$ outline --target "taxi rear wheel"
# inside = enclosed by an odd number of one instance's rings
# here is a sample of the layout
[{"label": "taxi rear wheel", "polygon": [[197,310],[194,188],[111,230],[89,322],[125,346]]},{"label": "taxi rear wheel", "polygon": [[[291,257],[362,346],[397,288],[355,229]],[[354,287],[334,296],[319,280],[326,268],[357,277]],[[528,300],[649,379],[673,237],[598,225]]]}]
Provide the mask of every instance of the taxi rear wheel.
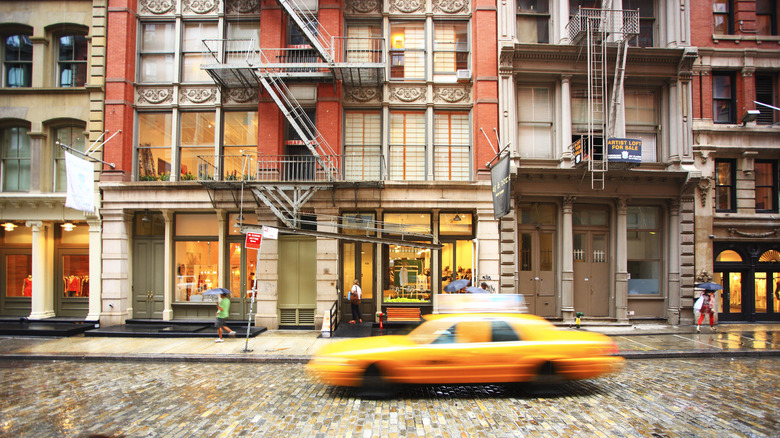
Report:
[{"label": "taxi rear wheel", "polygon": [[364,371],[360,394],[365,397],[387,397],[392,395],[392,384],[385,379],[381,370],[376,364],[372,364]]}]

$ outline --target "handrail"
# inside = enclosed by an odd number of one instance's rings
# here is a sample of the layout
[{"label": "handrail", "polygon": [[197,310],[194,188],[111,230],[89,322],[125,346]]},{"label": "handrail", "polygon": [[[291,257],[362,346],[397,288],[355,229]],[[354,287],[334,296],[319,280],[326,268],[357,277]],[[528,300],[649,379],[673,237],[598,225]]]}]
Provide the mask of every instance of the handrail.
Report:
[{"label": "handrail", "polygon": [[[338,327],[339,320],[340,308],[339,304],[341,299],[341,294],[337,287],[339,299],[337,299],[331,307],[329,313],[329,318],[331,333],[335,332]],[[335,307],[335,312],[333,311]]]}]

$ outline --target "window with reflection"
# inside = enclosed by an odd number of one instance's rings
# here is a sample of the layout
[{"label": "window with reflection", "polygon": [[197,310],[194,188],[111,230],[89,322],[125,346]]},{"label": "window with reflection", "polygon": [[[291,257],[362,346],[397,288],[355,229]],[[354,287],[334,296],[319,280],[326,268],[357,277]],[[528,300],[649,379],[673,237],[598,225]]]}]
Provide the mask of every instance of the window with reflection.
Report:
[{"label": "window with reflection", "polygon": [[29,254],[9,254],[5,256],[5,266],[6,278],[5,297],[32,297],[32,256]]},{"label": "window with reflection", "polygon": [[138,113],[138,180],[143,181],[168,181],[171,175],[172,157],[171,151],[172,143],[172,111],[155,113]]},{"label": "window with reflection", "polygon": [[717,73],[713,71],[712,79],[713,122],[718,123],[731,124],[736,123],[736,89],[734,84],[735,78],[733,73],[725,72]]},{"label": "window with reflection", "polygon": [[626,135],[627,138],[642,140],[642,162],[658,162],[657,147],[658,128],[660,125],[658,111],[659,104],[656,92],[650,89],[626,89],[624,98],[625,104],[625,113]]},{"label": "window with reflection", "polygon": [[228,215],[228,249],[229,275],[227,288],[231,291],[232,296],[250,297],[255,286],[257,257],[258,251],[255,249],[249,249],[245,247],[245,234],[241,233],[240,227],[235,225],[240,221],[244,224],[257,224],[257,219],[255,213],[243,213],[240,218],[238,213],[232,213]]},{"label": "window with reflection", "polygon": [[549,25],[550,19],[549,0],[518,0],[517,5],[517,37],[520,43],[549,43]]},{"label": "window with reflection", "polygon": [[391,65],[390,66],[390,79],[425,79],[425,25],[423,21],[415,22],[396,22],[390,24],[390,48],[389,53]]},{"label": "window with reflection", "polygon": [[2,150],[0,174],[2,174],[2,191],[7,192],[24,192],[30,190],[31,160],[30,140],[28,127],[13,126],[0,129],[0,139]]},{"label": "window with reflection", "polygon": [[175,24],[171,22],[149,22],[141,24],[140,36],[141,40],[139,60],[139,83],[171,83],[174,79],[174,50],[176,42]]},{"label": "window with reflection", "polygon": [[715,160],[715,201],[716,211],[723,211],[725,212],[736,211],[736,164],[735,160]]},{"label": "window with reflection", "polygon": [[181,45],[181,82],[204,82],[213,83],[208,73],[204,70],[200,68],[203,48],[203,40],[218,39],[218,33],[217,22],[184,22],[183,37]]},{"label": "window with reflection", "polygon": [[[455,212],[457,213],[441,213],[439,217],[439,235],[443,246],[441,252],[441,268],[442,288],[456,280],[465,280],[469,282],[468,286],[477,286],[477,282],[473,275],[475,257],[474,256],[473,229],[473,215],[469,213]],[[437,292],[442,293],[443,289]]]},{"label": "window with reflection", "polygon": [[756,212],[767,213],[777,212],[778,185],[777,170],[777,163],[774,161],[762,161],[756,160],[754,164],[755,190],[755,206]]},{"label": "window with reflection", "polygon": [[174,219],[175,223],[174,227],[175,233],[174,260],[176,268],[176,278],[175,301],[205,301],[214,300],[214,296],[202,296],[204,291],[218,287],[220,274],[219,267],[219,261],[218,222],[216,214],[177,214]]},{"label": "window with reflection", "polygon": [[195,180],[204,177],[210,173],[208,163],[214,163],[215,123],[215,111],[207,112],[182,112],[180,116],[181,142],[179,150],[180,170],[179,176],[181,180]]},{"label": "window with reflection", "polygon": [[58,38],[58,73],[57,82],[59,87],[83,87],[86,85],[87,73],[87,63],[88,49],[87,38],[83,35],[66,35]]},{"label": "window with reflection", "polygon": [[[71,148],[81,152],[85,152],[86,142],[84,132],[85,126],[68,126],[54,129],[54,143],[51,148],[54,152],[54,191],[59,192],[63,192],[67,190],[67,185],[65,159],[65,151],[56,143],[59,142]],[[77,153],[73,155],[79,156]]]},{"label": "window with reflection", "polygon": [[89,254],[75,254],[73,255],[66,255],[62,256],[63,281],[64,285],[63,294],[64,298],[80,298],[89,297]]},{"label": "window with reflection", "polygon": [[712,6],[713,8],[714,32],[716,34],[725,35],[734,33],[734,17],[733,0],[713,0]]},{"label": "window with reflection", "polygon": [[[228,111],[223,113],[223,156],[224,180],[241,180],[255,177],[257,164],[256,159],[257,149],[258,115],[257,111]],[[205,170],[208,176],[212,176],[213,169],[208,166]]]},{"label": "window with reflection", "polygon": [[33,51],[33,46],[30,35],[22,34],[7,36],[3,38],[4,82],[4,86],[10,88],[31,87],[32,83]]},{"label": "window with reflection", "polygon": [[628,294],[633,295],[659,295],[661,291],[661,273],[662,269],[661,260],[662,242],[660,218],[660,211],[659,207],[637,206],[628,206],[627,211],[627,263],[629,276],[628,285]]},{"label": "window with reflection", "polygon": [[[383,249],[386,255],[384,259],[386,272],[383,293],[383,303],[431,303],[431,250],[408,246],[398,245],[386,245]],[[383,217],[385,236],[397,239],[401,238],[420,241],[423,237],[418,234],[431,234],[431,215],[427,213],[386,213]]]}]

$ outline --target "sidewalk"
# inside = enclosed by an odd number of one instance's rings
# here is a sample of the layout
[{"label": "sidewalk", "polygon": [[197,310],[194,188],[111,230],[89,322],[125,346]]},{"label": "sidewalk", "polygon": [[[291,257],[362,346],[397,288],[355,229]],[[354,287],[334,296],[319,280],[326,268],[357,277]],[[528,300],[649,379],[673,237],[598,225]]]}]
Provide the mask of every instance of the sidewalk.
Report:
[{"label": "sidewalk", "polygon": [[[210,338],[162,338],[86,337],[82,335],[62,338],[18,337],[0,337],[0,360],[83,360],[106,361],[189,361],[305,363],[321,346],[346,338],[323,338],[319,331],[270,330],[248,339],[226,337],[224,343],[216,343]],[[780,324],[720,324],[716,333],[703,326],[702,332],[697,334],[693,326],[640,325],[612,327],[608,326],[583,326],[580,330],[600,332],[610,336],[618,345],[621,355],[629,359],[675,357],[709,357],[780,356]]]}]

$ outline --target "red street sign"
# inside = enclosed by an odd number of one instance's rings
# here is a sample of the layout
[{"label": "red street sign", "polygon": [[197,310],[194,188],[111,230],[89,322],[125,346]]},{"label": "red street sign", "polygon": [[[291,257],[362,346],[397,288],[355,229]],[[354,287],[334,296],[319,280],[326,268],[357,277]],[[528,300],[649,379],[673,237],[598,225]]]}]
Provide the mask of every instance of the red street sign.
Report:
[{"label": "red street sign", "polygon": [[245,248],[250,249],[260,250],[262,235],[261,233],[255,233],[249,232],[251,233],[247,233],[246,237]]}]

